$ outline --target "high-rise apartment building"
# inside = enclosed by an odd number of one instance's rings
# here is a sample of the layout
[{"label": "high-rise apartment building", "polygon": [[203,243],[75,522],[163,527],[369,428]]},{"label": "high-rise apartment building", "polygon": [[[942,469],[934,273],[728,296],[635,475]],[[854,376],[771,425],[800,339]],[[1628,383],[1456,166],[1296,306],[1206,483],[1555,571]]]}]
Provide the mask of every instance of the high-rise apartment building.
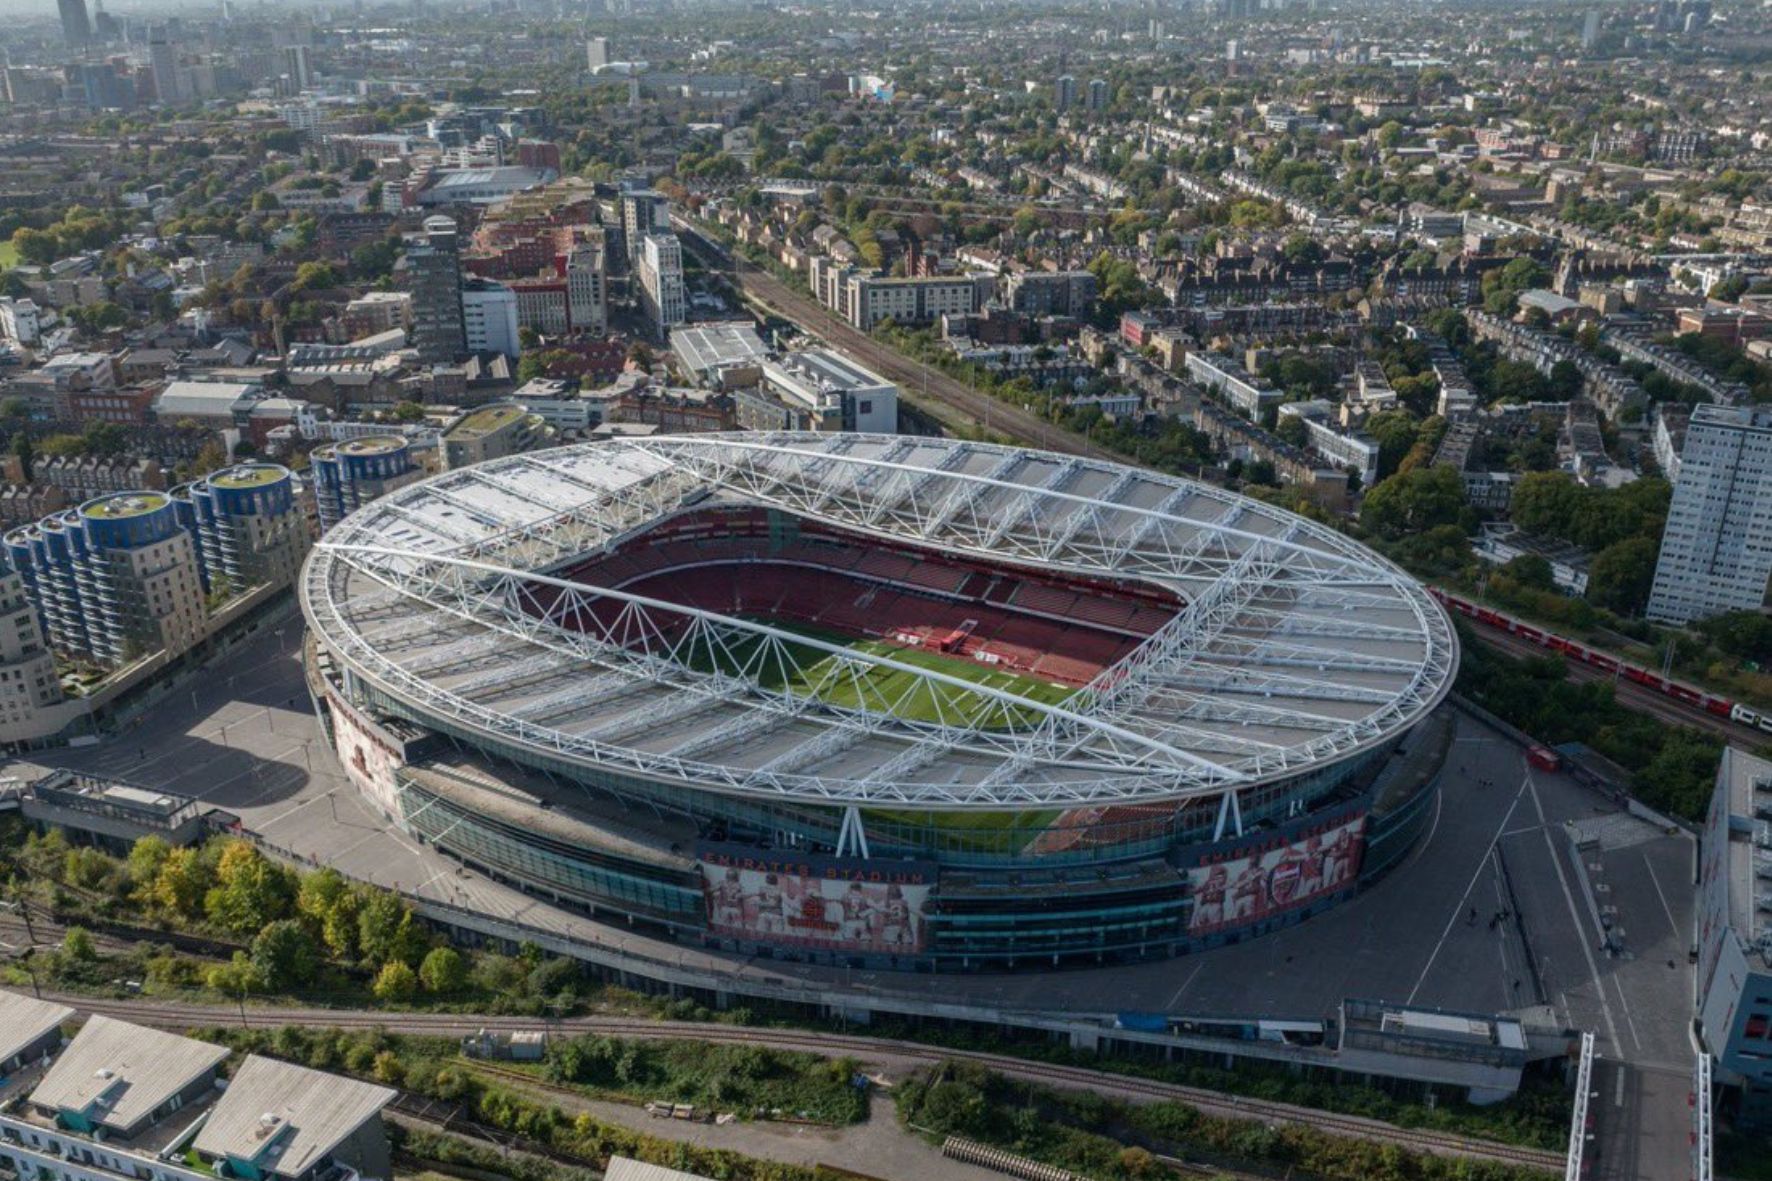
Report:
[{"label": "high-rise apartment building", "polygon": [[43,625],[20,572],[0,565],[0,734],[12,735],[27,732],[37,711],[63,700],[60,683]]},{"label": "high-rise apartment building", "polygon": [[114,671],[158,650],[180,653],[204,635],[206,613],[193,536],[181,525],[171,496],[158,491],[112,493],[6,534],[6,549],[13,568],[22,575],[26,592],[40,612],[52,648]]},{"label": "high-rise apartment building", "polygon": [[292,585],[306,555],[309,541],[305,517],[295,507],[294,477],[288,469],[272,463],[242,463],[171,491],[180,522],[194,538],[201,581],[206,591],[234,594],[260,584]]},{"label": "high-rise apartment building", "polygon": [[58,0],[58,7],[65,41],[70,48],[78,50],[88,46],[92,39],[92,31],[85,0]]},{"label": "high-rise apartment building", "polygon": [[467,350],[463,311],[462,282],[456,223],[449,217],[438,215],[425,218],[423,233],[408,240],[408,247],[401,264],[406,273],[408,289],[412,296],[412,343],[422,361],[432,364],[452,363]]},{"label": "high-rise apartment building", "polygon": [[150,28],[148,42],[150,70],[157,100],[163,105],[176,104],[185,97],[179,75],[179,49],[165,24],[156,24]]},{"label": "high-rise apartment building", "polygon": [[607,331],[607,299],[604,250],[599,243],[582,243],[573,247],[565,258],[565,274],[568,291],[568,306],[570,326],[573,331],[601,335]]},{"label": "high-rise apartment building", "polygon": [[1763,604],[1772,570],[1772,408],[1701,405],[1694,409],[1687,428],[1648,608],[1650,619],[1679,624],[1726,612],[1758,610]]},{"label": "high-rise apartment building", "polygon": [[289,45],[283,49],[284,67],[292,90],[296,93],[300,93],[312,87],[315,81],[312,65],[312,52],[309,46],[303,44]]},{"label": "high-rise apartment building", "polygon": [[1063,112],[1068,110],[1076,104],[1077,86],[1074,76],[1066,74],[1058,77],[1055,84],[1054,98],[1056,111]]},{"label": "high-rise apartment building", "polygon": [[621,193],[621,203],[624,239],[630,265],[634,265],[640,256],[644,237],[656,231],[669,231],[668,198],[652,190],[629,190]]},{"label": "high-rise apartment building", "polygon": [[491,280],[470,278],[464,281],[462,292],[462,311],[467,350],[474,353],[498,352],[514,358],[521,353],[518,295],[509,286]]},{"label": "high-rise apartment building", "polygon": [[1106,81],[1098,78],[1090,80],[1087,90],[1087,109],[1092,112],[1098,112],[1106,109],[1108,102],[1108,85]]},{"label": "high-rise apartment building", "polygon": [[605,37],[593,37],[586,40],[587,68],[594,71],[608,65],[610,61],[609,39]]},{"label": "high-rise apartment building", "polygon": [[655,337],[664,340],[670,327],[686,322],[687,308],[681,261],[681,245],[675,233],[650,233],[643,239],[637,270],[641,302],[652,325]]},{"label": "high-rise apartment building", "polygon": [[311,454],[311,474],[316,504],[316,514],[323,534],[345,516],[382,495],[423,477],[425,471],[415,465],[406,439],[398,435],[373,435],[348,440],[316,449]]}]

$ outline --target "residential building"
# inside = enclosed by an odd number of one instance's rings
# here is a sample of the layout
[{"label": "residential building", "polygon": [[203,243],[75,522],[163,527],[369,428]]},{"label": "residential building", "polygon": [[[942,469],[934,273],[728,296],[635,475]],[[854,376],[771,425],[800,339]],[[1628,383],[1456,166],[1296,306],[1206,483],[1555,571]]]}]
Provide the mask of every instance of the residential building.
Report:
[{"label": "residential building", "polygon": [[0,990],[0,1077],[9,1077],[60,1049],[63,1041],[62,1027],[75,1016],[75,1010],[64,1005]]},{"label": "residential building", "polygon": [[165,24],[155,24],[148,29],[149,66],[157,101],[162,105],[176,104],[185,97],[179,75],[179,48]]},{"label": "residential building", "polygon": [[1767,872],[1772,845],[1772,762],[1730,745],[1723,752],[1700,843],[1696,927],[1697,954],[1695,1035],[1702,1049],[1715,1060],[1715,1080],[1740,1092],[1735,1130],[1752,1134],[1772,1126],[1772,881]]},{"label": "residential building", "polygon": [[479,463],[548,446],[553,443],[555,433],[539,413],[532,413],[517,401],[491,403],[477,408],[458,418],[443,431],[441,438],[442,467],[446,470],[453,470]]},{"label": "residential building", "polygon": [[200,578],[206,592],[229,595],[260,584],[292,586],[310,547],[305,518],[295,505],[295,476],[286,468],[272,463],[242,463],[174,489],[172,493],[180,521],[195,542]]},{"label": "residential building", "polygon": [[311,455],[311,476],[316,504],[316,513],[322,534],[345,516],[380,496],[421,478],[424,472],[414,464],[407,439],[398,435],[371,435],[346,440],[314,450]]},{"label": "residential building", "polygon": [[[0,567],[0,740],[15,741],[22,737],[37,737],[32,724],[41,711],[64,700],[59,678],[40,614],[26,588],[23,575],[12,568]],[[8,1053],[4,1034],[0,1032],[0,1078],[10,1073],[7,1064],[12,1055]],[[5,1013],[0,1010],[0,1031],[6,1028]]]},{"label": "residential building", "polygon": [[626,190],[620,194],[623,235],[630,267],[638,264],[644,238],[656,232],[668,232],[670,228],[668,199],[664,195],[651,190]]},{"label": "residential building", "polygon": [[1096,299],[1099,285],[1096,276],[1087,270],[1071,271],[1024,271],[1010,274],[1004,282],[1003,299],[1014,311],[1036,316],[1055,315],[1082,317],[1089,315]]},{"label": "residential building", "polygon": [[40,311],[36,303],[28,298],[0,298],[0,336],[24,347],[36,346],[41,336]]},{"label": "residential building", "polygon": [[441,215],[425,218],[423,234],[410,239],[401,263],[412,298],[412,343],[422,361],[429,364],[446,364],[456,360],[468,349],[463,317],[462,279],[456,225],[453,219]]},{"label": "residential building", "polygon": [[1216,352],[1194,351],[1188,353],[1184,361],[1184,371],[1187,376],[1250,418],[1260,420],[1270,408],[1278,405],[1284,399],[1282,392],[1268,385],[1260,378],[1250,374],[1233,359]]},{"label": "residential building", "polygon": [[521,351],[518,295],[507,285],[486,279],[469,278],[462,285],[461,298],[464,334],[467,350],[472,353],[497,352],[513,358],[519,356]]},{"label": "residential building", "polygon": [[981,286],[989,281],[966,277],[890,277],[848,274],[843,283],[844,298],[832,309],[861,331],[870,331],[887,318],[899,324],[928,324],[936,322],[944,315],[970,315],[982,305]]},{"label": "residential building", "polygon": [[670,328],[686,321],[687,305],[682,269],[680,242],[674,233],[648,233],[642,240],[636,272],[640,290],[640,300],[657,339],[664,340]]},{"label": "residential building", "polygon": [[1653,620],[1679,624],[1730,611],[1756,611],[1763,605],[1772,571],[1772,408],[1701,405],[1693,409],[1687,428],[1647,613]]},{"label": "residential building", "polygon": [[[59,1035],[38,1034],[51,1059],[34,1088],[0,1115],[0,1166],[10,1175],[53,1181],[212,1181],[218,1177],[267,1181],[366,1181],[392,1177],[389,1149],[379,1113],[395,1098],[394,1090],[254,1055],[247,1056],[229,1080],[222,1077],[229,1051],[223,1046],[94,1015],[58,1053]],[[0,994],[0,1012],[19,1012],[35,1031],[58,1013],[36,1001],[28,1009],[8,994]]]},{"label": "residential building", "polygon": [[172,498],[161,491],[113,493],[7,534],[4,543],[13,567],[23,578],[25,590],[42,617],[52,649],[114,671],[157,651],[182,652],[203,636],[207,619],[193,536],[181,526]]},{"label": "residential building", "polygon": [[519,328],[529,328],[542,336],[551,337],[563,336],[568,330],[570,325],[568,284],[563,280],[547,277],[506,280],[506,285],[515,295]]}]

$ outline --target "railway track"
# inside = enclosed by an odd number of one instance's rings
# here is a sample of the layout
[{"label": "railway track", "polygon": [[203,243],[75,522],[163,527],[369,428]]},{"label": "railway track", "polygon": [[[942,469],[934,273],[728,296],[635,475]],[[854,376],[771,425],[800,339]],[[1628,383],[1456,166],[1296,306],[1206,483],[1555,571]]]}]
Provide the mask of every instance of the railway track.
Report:
[{"label": "railway track", "polygon": [[946,1049],[910,1042],[835,1034],[702,1023],[668,1023],[627,1017],[581,1017],[546,1021],[531,1017],[313,1009],[241,1009],[210,1005],[180,1005],[61,996],[55,998],[86,1013],[107,1015],[176,1031],[199,1025],[237,1025],[264,1028],[295,1024],[348,1029],[381,1028],[392,1032],[436,1036],[460,1036],[484,1030],[511,1032],[545,1028],[556,1034],[594,1034],[639,1040],[694,1040],[722,1044],[754,1044],[830,1057],[884,1058],[925,1067],[951,1059],[975,1062],[1008,1077],[1070,1089],[1082,1089],[1146,1101],[1180,1100],[1212,1116],[1315,1128],[1331,1134],[1393,1144],[1416,1151],[1558,1171],[1564,1162],[1561,1154],[1421,1129],[1175,1084],[979,1051]]},{"label": "railway track", "polygon": [[726,273],[744,296],[845,351],[898,385],[902,396],[914,402],[927,393],[927,398],[1014,442],[1065,454],[1125,462],[1125,458],[1062,429],[1012,403],[1001,402],[944,373],[908,357],[870,337],[759,266],[708,237],[694,222],[676,219],[685,245],[711,268]]}]

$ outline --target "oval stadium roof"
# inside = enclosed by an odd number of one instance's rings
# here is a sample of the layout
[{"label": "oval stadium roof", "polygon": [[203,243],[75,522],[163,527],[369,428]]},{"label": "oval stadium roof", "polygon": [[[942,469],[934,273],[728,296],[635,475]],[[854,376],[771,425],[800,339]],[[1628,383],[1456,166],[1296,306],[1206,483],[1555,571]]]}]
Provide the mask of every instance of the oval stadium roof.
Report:
[{"label": "oval stadium roof", "polygon": [[[318,545],[302,580],[303,610],[332,655],[422,721],[571,764],[754,798],[917,809],[1021,809],[1178,800],[1290,778],[1372,747],[1406,730],[1446,695],[1457,664],[1456,638],[1443,611],[1411,577],[1333,529],[1208,485],[1113,464],[1000,446],[923,437],[813,434],[717,434],[620,440],[525,454],[447,473],[389,494],[346,518]],[[558,577],[578,560],[681,509],[727,504],[765,506],[862,535],[969,559],[1099,579],[1138,580],[1170,589],[1184,605],[1149,637],[1084,687],[1054,702],[904,661],[883,645],[849,648],[758,620],[699,610]],[[686,660],[684,632],[647,623],[662,617],[686,624],[695,645],[823,661],[821,677],[893,674],[936,707],[908,713],[862,694],[816,693],[745,671],[746,663]],[[562,625],[569,604],[621,607],[630,624],[622,639]],[[534,610],[538,589],[554,607]]]}]

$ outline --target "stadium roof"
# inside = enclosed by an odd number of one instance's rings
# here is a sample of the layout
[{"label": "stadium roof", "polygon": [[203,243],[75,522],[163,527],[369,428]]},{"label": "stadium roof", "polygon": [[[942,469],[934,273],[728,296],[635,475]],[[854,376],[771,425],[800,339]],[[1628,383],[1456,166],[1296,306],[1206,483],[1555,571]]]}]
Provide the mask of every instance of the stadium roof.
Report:
[{"label": "stadium roof", "polygon": [[[1456,667],[1456,640],[1444,613],[1412,578],[1332,529],[1214,487],[1108,463],[956,440],[864,435],[725,434],[627,439],[517,456],[444,474],[389,494],[347,518],[316,549],[303,578],[304,611],[333,656],[423,721],[569,763],[755,798],[929,809],[999,809],[1186,799],[1288,778],[1371,747],[1403,731],[1444,697]],[[982,561],[1162,585],[1186,605],[1133,652],[1057,705],[763,623],[570,582],[555,573],[676,511],[724,503],[767,506],[868,536]],[[935,721],[804,692],[685,659],[685,644],[766,647],[789,661],[810,650],[832,676],[909,673],[924,696],[943,702]],[[619,602],[631,628],[621,640],[553,622]],[[689,622],[687,637],[650,625],[653,612]],[[534,610],[535,588],[546,587],[554,608]]]}]

